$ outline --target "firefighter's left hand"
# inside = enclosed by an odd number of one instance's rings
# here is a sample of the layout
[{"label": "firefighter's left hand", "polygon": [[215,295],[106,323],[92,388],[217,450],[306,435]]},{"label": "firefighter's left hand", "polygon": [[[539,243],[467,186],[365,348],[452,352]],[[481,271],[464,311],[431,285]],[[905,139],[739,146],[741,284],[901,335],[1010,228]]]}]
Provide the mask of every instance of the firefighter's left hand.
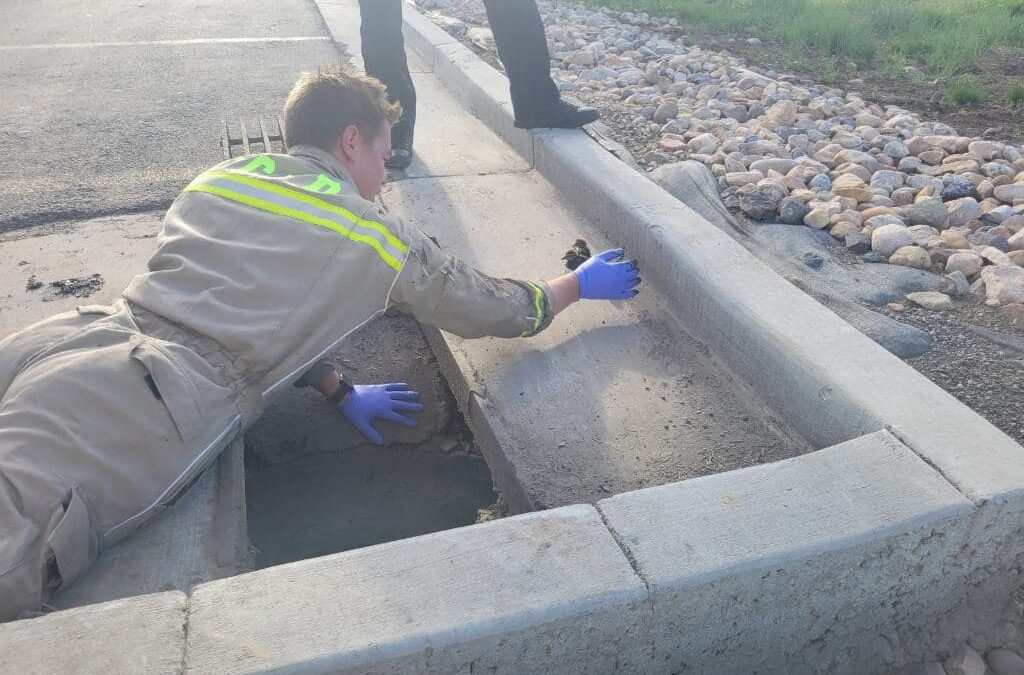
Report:
[{"label": "firefighter's left hand", "polygon": [[410,389],[406,383],[391,383],[374,385],[354,385],[353,389],[338,406],[339,411],[369,440],[377,445],[383,445],[383,437],[371,424],[376,418],[392,421],[411,428],[417,425],[416,421],[398,411],[419,412],[423,410],[423,405],[419,401],[419,393]]}]

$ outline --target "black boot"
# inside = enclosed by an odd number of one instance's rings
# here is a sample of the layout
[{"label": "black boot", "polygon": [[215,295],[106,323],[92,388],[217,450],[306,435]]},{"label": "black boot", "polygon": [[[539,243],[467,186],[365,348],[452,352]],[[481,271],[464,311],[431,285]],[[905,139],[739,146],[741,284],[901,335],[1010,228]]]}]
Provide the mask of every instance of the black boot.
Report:
[{"label": "black boot", "polygon": [[391,153],[385,164],[387,168],[392,169],[401,170],[407,168],[411,163],[412,153],[411,144],[405,147],[399,147],[393,146]]},{"label": "black boot", "polygon": [[392,146],[391,153],[385,164],[387,168],[400,170],[406,168],[410,165],[412,156],[413,134],[412,129],[402,119],[392,129]]},{"label": "black boot", "polygon": [[596,108],[574,105],[563,100],[559,100],[551,106],[517,115],[514,122],[515,127],[527,129],[540,128],[577,128],[597,120],[600,114]]}]

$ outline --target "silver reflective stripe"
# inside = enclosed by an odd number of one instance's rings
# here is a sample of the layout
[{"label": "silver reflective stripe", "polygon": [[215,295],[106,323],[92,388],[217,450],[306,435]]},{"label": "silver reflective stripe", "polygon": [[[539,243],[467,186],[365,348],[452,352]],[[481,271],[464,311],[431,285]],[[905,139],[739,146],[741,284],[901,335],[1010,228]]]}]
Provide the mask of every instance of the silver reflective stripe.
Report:
[{"label": "silver reflective stripe", "polygon": [[325,227],[351,240],[372,247],[385,263],[397,271],[401,269],[408,249],[407,245],[388,230],[382,223],[362,218],[348,210],[290,186],[244,174],[222,171],[211,171],[200,176],[185,190],[211,193],[244,204],[256,209]]}]

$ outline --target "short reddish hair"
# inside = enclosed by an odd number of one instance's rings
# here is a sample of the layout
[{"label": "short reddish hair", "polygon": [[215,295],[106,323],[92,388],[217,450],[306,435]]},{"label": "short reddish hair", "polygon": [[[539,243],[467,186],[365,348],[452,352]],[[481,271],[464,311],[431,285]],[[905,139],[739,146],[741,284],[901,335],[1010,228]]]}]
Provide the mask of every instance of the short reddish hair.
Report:
[{"label": "short reddish hair", "polygon": [[284,135],[288,146],[303,144],[331,151],[345,128],[354,123],[362,134],[373,140],[378,135],[382,120],[392,125],[400,119],[402,112],[400,104],[388,102],[384,85],[372,77],[351,72],[342,66],[322,66],[315,72],[303,72],[287,98],[284,108]]}]

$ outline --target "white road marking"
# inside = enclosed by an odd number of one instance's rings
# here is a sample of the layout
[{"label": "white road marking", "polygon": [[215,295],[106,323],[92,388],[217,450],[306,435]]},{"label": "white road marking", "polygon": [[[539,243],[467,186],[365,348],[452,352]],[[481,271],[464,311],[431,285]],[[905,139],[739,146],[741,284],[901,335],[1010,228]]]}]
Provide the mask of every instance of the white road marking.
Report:
[{"label": "white road marking", "polygon": [[151,46],[180,46],[218,44],[284,43],[293,42],[332,41],[330,36],[296,36],[294,37],[271,37],[207,38],[118,42],[70,43],[15,45],[0,45],[0,51],[98,48]]}]

